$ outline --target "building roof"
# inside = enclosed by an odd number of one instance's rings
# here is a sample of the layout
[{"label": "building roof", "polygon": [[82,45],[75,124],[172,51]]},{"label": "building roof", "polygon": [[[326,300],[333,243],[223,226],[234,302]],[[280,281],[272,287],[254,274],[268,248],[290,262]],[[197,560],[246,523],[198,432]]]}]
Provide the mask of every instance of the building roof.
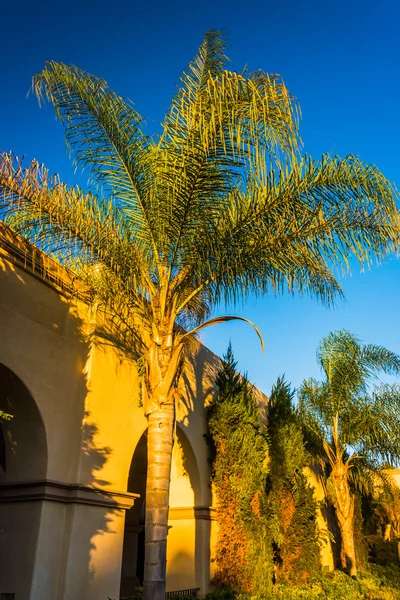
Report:
[{"label": "building roof", "polygon": [[0,257],[2,256],[14,264],[63,294],[68,296],[73,295],[77,296],[84,300],[87,299],[87,289],[82,281],[81,281],[68,269],[52,258],[47,255],[4,223],[0,221]]}]

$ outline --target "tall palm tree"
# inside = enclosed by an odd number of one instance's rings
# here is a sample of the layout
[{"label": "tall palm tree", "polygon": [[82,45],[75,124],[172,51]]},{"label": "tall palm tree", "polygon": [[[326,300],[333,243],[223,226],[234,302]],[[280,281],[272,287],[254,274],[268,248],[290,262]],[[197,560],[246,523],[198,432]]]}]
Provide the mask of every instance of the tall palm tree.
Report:
[{"label": "tall palm tree", "polygon": [[279,76],[258,72],[241,74],[227,70],[223,39],[218,32],[208,32],[193,62],[184,74],[158,136],[148,137],[142,131],[143,121],[130,102],[111,91],[106,82],[75,67],[49,61],[33,82],[39,99],[49,99],[65,128],[67,144],[77,164],[89,168],[98,193],[87,193],[76,187],[69,189],[35,162],[26,168],[10,154],[3,154],[0,169],[0,210],[13,227],[81,275],[109,309],[116,310],[143,362],[143,403],[148,422],[148,460],[144,599],[164,600],[166,544],[171,460],[178,376],[190,338],[198,329],[237,317],[209,318],[212,310],[220,304],[283,291],[307,293],[329,305],[343,293],[330,268],[338,263],[347,269],[350,254],[361,262],[385,255],[397,245],[397,217],[393,187],[378,170],[351,156],[344,159],[324,157],[318,162],[300,156],[296,105]]},{"label": "tall palm tree", "polygon": [[317,360],[325,376],[323,381],[319,382],[313,379],[304,380],[299,390],[299,413],[311,443],[329,465],[328,491],[334,506],[341,535],[341,554],[342,566],[348,570],[351,576],[357,576],[357,569],[354,538],[354,505],[355,495],[352,481],[362,488],[370,485],[371,480],[380,476],[385,480],[385,467],[400,461],[400,385],[382,385],[371,390],[370,385],[380,372],[400,375],[400,356],[380,346],[369,344],[364,346],[356,336],[347,331],[339,331],[330,334],[322,340],[317,351]]}]

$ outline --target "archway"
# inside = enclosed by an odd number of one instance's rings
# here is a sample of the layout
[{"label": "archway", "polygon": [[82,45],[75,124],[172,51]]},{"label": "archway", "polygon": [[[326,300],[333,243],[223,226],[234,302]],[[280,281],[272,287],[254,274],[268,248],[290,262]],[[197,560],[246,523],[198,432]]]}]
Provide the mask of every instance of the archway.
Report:
[{"label": "archway", "polygon": [[47,468],[47,447],[45,430],[42,418],[36,403],[28,390],[21,380],[9,369],[0,362],[0,409],[12,416],[11,420],[2,422],[1,426],[2,430],[3,460],[4,466],[0,481],[1,484],[45,479]]},{"label": "archway", "polygon": [[122,598],[131,594],[132,590],[143,584],[144,546],[144,513],[147,466],[147,429],[141,437],[137,445],[132,458],[128,479],[128,484],[127,491],[140,494],[140,498],[136,500],[133,507],[126,513],[125,520],[124,539],[121,578],[121,589],[120,594]]},{"label": "archway", "polygon": [[[199,470],[192,447],[183,429],[178,425],[175,438],[171,475],[169,531],[167,546],[167,590],[177,590],[196,587],[196,567],[195,562],[196,528],[195,508],[201,496]],[[128,491],[140,494],[140,498],[126,514],[121,579],[121,598],[130,595],[134,589],[143,584],[144,556],[144,522],[147,464],[147,429],[140,438],[133,455],[128,478]]]},{"label": "archway", "polygon": [[47,470],[47,447],[45,430],[42,418],[35,401],[27,388],[15,373],[0,363],[0,410],[13,416],[12,420],[1,422],[0,451],[1,459],[0,480],[0,593],[15,593],[16,597],[29,598],[32,582],[41,516],[41,502],[26,502],[31,497],[27,491],[32,482],[45,479]]}]

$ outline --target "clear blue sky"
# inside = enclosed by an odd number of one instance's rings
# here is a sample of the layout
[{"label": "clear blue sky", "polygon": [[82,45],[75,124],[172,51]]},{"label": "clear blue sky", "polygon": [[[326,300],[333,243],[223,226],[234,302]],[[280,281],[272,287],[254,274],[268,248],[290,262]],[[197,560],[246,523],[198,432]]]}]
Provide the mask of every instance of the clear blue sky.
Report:
[{"label": "clear blue sky", "polygon": [[[400,3],[396,0],[337,0],[331,3],[320,0],[252,0],[155,1],[38,1],[19,0],[2,5],[2,51],[0,55],[1,88],[0,103],[0,148],[36,158],[68,183],[77,181],[65,152],[61,125],[55,122],[51,106],[39,109],[35,98],[27,94],[33,74],[41,70],[46,59],[72,63],[107,80],[115,91],[132,99],[140,113],[146,116],[151,130],[156,130],[172,95],[181,72],[193,56],[207,28],[225,29],[230,43],[228,52],[234,69],[260,69],[281,74],[290,90],[300,101],[303,115],[301,131],[306,151],[317,158],[325,151],[343,156],[352,152],[377,166],[400,187],[400,72],[399,45]],[[363,340],[384,345],[400,353],[399,301],[400,297],[400,261],[390,261],[363,274],[356,265],[351,276],[341,281],[348,301],[329,311],[307,298],[269,298],[248,303],[235,311],[255,321],[265,337],[266,352],[262,354],[255,334],[244,324],[225,325],[205,330],[203,342],[218,354],[224,352],[231,338],[240,369],[248,371],[250,379],[267,394],[279,373],[286,373],[287,379],[297,387],[304,377],[320,375],[315,364],[315,350],[319,340],[331,330],[345,328],[357,333]]]}]

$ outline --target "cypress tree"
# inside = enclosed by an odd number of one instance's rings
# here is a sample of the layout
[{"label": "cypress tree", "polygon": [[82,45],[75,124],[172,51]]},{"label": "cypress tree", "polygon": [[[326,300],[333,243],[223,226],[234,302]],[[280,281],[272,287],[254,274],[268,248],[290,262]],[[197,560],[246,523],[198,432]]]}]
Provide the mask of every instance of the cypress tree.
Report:
[{"label": "cypress tree", "polygon": [[304,470],[310,463],[301,428],[293,404],[293,393],[282,377],[273,387],[266,409],[267,424],[263,426],[253,390],[246,377],[239,376],[231,345],[229,346],[216,379],[217,394],[208,411],[208,441],[211,452],[213,490],[216,496],[219,529],[216,548],[217,573],[216,584],[234,589],[263,595],[271,591],[273,582],[295,582],[308,580],[320,572],[320,552],[316,519],[317,507],[312,488],[308,483]]},{"label": "cypress tree", "polygon": [[320,572],[320,552],[316,519],[317,505],[311,488],[303,471],[311,463],[306,449],[300,424],[293,406],[293,391],[281,376],[273,387],[267,409],[267,425],[270,461],[267,479],[267,508],[273,541],[276,581],[298,582],[300,580],[308,580]]},{"label": "cypress tree", "polygon": [[257,593],[268,593],[272,585],[272,553],[271,542],[266,515],[266,504],[265,483],[268,470],[268,446],[267,439],[260,426],[260,412],[247,379],[238,374],[231,344],[229,346],[216,380],[218,394],[209,409],[209,431],[208,440],[210,445],[212,458],[212,478],[214,491],[216,495],[219,527],[216,550],[217,570],[217,583],[234,589]]}]

